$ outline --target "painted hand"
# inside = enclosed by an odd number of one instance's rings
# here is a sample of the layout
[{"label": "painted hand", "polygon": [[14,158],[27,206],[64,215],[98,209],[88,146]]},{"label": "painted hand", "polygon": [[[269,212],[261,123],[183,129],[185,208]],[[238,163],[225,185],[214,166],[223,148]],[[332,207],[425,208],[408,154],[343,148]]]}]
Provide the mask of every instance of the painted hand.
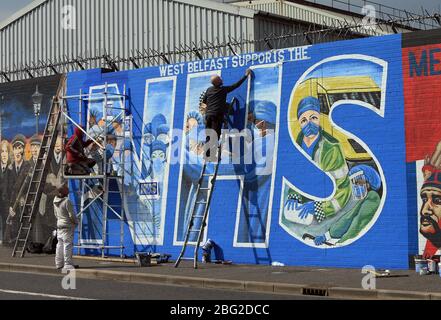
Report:
[{"label": "painted hand", "polygon": [[324,244],[327,240],[325,235],[321,235],[321,236],[316,237],[314,241],[314,242],[316,246],[320,246]]},{"label": "painted hand", "polygon": [[300,209],[301,209],[299,214],[299,218],[304,219],[306,219],[310,214],[313,215],[314,213],[314,202],[308,202],[301,206]]},{"label": "painted hand", "polygon": [[288,199],[285,204],[285,209],[288,210],[295,210],[298,204],[298,201],[294,199]]}]

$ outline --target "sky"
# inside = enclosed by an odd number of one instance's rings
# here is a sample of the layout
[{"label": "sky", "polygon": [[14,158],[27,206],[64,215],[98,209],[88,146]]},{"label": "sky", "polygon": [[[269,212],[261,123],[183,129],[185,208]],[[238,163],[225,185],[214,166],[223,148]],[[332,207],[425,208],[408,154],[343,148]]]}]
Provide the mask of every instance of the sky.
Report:
[{"label": "sky", "polygon": [[[438,9],[440,5],[440,0],[378,0],[374,2],[380,2],[385,5],[391,6],[396,8],[403,9],[416,12],[420,12],[422,6],[429,10]],[[0,21],[2,21],[11,15],[25,6],[32,2],[32,0],[0,0]],[[332,0],[317,0],[317,2],[326,3]],[[223,2],[223,0],[215,0],[213,1]],[[351,0],[355,2],[360,2],[360,0]],[[347,0],[340,0],[345,2]]]}]

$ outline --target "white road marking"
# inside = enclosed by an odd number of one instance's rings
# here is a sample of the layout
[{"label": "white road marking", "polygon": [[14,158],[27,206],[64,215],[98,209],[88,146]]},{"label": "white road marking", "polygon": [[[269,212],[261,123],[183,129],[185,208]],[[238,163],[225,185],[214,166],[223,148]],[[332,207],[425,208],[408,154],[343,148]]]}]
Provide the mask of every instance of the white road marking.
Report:
[{"label": "white road marking", "polygon": [[21,295],[36,296],[44,297],[49,298],[58,299],[77,300],[94,300],[96,299],[84,298],[75,297],[65,296],[56,295],[37,293],[30,292],[18,291],[8,290],[0,289],[0,292],[4,293]]}]

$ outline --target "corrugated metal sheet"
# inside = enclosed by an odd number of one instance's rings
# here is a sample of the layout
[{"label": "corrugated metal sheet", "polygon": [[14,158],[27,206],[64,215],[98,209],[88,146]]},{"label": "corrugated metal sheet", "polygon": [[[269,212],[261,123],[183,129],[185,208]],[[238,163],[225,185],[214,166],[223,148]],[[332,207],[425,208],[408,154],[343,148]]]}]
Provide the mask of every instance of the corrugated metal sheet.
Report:
[{"label": "corrugated metal sheet", "polygon": [[[202,0],[191,1],[187,0],[48,0],[25,12],[15,21],[7,22],[0,31],[0,70],[8,70],[24,64],[34,64],[47,59],[56,60],[67,55],[71,57],[82,56],[92,56],[105,51],[111,55],[126,58],[132,55],[133,50],[154,49],[160,51],[168,51],[180,45],[191,45],[205,41],[228,41],[229,36],[238,39],[254,39],[253,10]],[[76,10],[76,30],[62,30],[62,8],[67,5],[73,5]],[[194,59],[194,55],[174,57],[176,62]],[[17,80],[19,75],[13,75],[10,80]],[[220,52],[214,52],[209,56],[218,56]],[[128,68],[128,65],[119,65],[120,69]],[[43,72],[39,75],[51,74],[53,72]],[[93,64],[87,67],[101,67]],[[242,48],[247,51],[253,48]],[[148,62],[140,65],[147,66]],[[63,72],[70,70],[59,70]]]},{"label": "corrugated metal sheet", "polygon": [[[302,34],[308,30],[309,26],[308,24],[294,21],[285,20],[261,14],[262,15],[256,15],[255,20],[255,39],[264,39],[276,35],[299,34],[298,36],[285,38],[280,40],[271,40],[270,43],[271,47],[276,49],[300,46],[318,43],[342,40],[351,38],[351,35],[346,35],[335,33],[331,33],[310,35],[309,37],[310,43]],[[268,50],[270,48],[263,42],[258,42],[254,48],[258,51]]]},{"label": "corrugated metal sheet", "polygon": [[[351,24],[362,24],[362,18],[357,18],[352,15],[347,15],[307,6],[291,2],[271,0],[254,0],[247,2],[238,2],[233,4],[235,5],[269,13],[298,21],[304,23],[321,25],[331,27],[340,25],[343,23],[347,22]],[[392,33],[392,29],[388,27],[383,27],[383,31],[379,28],[374,30],[370,29],[358,29],[357,31],[365,35],[382,35]],[[407,31],[405,30],[398,29],[402,32]]]}]

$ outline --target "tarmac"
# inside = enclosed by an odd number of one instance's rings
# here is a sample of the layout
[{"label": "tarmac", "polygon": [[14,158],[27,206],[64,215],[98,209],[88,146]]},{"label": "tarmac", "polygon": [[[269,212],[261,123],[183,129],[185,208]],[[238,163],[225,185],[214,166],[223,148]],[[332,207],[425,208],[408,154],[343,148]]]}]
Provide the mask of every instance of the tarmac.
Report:
[{"label": "tarmac", "polygon": [[[191,261],[183,261],[179,268],[175,268],[173,263],[158,264],[147,267],[140,267],[136,265],[134,260],[104,259],[77,257],[74,262],[81,266],[76,273],[77,277],[81,278],[109,280],[149,284],[180,285],[188,287],[224,289],[239,291],[281,294],[292,294],[294,299],[298,295],[319,296],[341,299],[359,299],[380,300],[398,299],[441,300],[441,278],[439,274],[421,276],[413,270],[391,270],[391,277],[385,278],[376,278],[376,290],[366,290],[362,288],[362,280],[366,275],[359,269],[318,268],[308,267],[278,267],[259,265],[245,265],[199,264],[199,268],[194,270]],[[60,275],[60,271],[54,268],[54,255],[38,255],[28,254],[23,258],[11,258],[11,248],[0,247],[0,271]]]}]

